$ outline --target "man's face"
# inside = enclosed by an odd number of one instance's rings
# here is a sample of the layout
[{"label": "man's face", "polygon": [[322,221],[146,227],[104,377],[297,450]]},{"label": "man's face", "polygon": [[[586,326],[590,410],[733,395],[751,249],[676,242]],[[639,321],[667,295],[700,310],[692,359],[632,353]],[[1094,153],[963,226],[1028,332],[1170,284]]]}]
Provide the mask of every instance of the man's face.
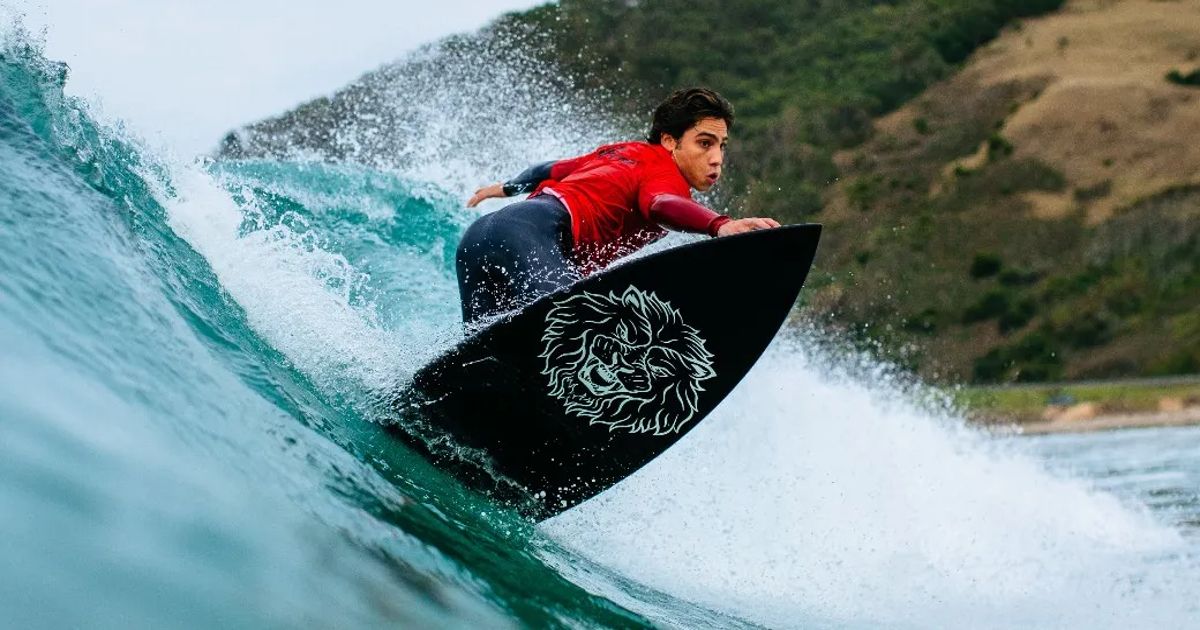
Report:
[{"label": "man's face", "polygon": [[693,126],[685,131],[682,137],[677,139],[665,133],[661,136],[661,145],[669,151],[684,177],[691,187],[702,192],[711,188],[720,177],[728,135],[728,126],[722,118],[702,118]]}]

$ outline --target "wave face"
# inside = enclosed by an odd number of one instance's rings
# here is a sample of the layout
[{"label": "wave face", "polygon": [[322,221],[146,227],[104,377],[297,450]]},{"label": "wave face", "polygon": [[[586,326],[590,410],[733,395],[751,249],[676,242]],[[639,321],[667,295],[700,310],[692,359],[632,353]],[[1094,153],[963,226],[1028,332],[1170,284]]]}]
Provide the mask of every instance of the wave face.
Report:
[{"label": "wave face", "polygon": [[[405,165],[260,160],[182,165],[159,157],[61,92],[67,72],[17,29],[6,34],[0,58],[0,545],[0,600],[13,627],[332,627],[685,626],[870,627],[1179,626],[1196,617],[1198,571],[1190,537],[1138,506],[1047,469],[1033,457],[966,430],[951,416],[930,412],[903,388],[799,339],[779,341],[736,393],[678,446],[612,491],[539,527],[464,489],[384,433],[387,392],[460,335],[452,248],[473,214],[459,206],[468,182],[486,181],[540,158],[577,152],[611,137],[613,127],[596,120],[559,137],[543,131],[581,116],[540,99],[504,99],[505,86],[473,90],[476,106],[507,122],[501,137],[469,136],[497,159],[484,170],[458,161],[470,145],[431,133],[405,152]],[[453,129],[453,109],[437,106],[455,86],[414,85],[430,106],[414,128]],[[538,147],[518,140],[525,116],[542,119]]]}]

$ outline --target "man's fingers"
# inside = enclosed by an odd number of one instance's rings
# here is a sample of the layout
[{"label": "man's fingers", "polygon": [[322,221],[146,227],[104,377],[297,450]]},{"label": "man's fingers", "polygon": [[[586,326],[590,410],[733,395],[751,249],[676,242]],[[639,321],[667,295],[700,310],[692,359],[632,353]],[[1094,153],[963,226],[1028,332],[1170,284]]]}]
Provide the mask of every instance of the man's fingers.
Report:
[{"label": "man's fingers", "polygon": [[777,228],[782,226],[779,222],[770,218],[762,218],[752,217],[729,222],[720,228],[719,234],[724,236],[744,233],[759,230]]},{"label": "man's fingers", "polygon": [[466,204],[468,208],[472,208],[476,206],[487,197],[487,187],[476,190]]}]

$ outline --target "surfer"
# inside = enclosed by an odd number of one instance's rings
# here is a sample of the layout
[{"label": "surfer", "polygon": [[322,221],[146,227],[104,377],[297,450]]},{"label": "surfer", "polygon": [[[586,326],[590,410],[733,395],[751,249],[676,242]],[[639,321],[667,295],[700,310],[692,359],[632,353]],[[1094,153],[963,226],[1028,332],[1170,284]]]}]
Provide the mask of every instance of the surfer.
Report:
[{"label": "surfer", "polygon": [[731,219],[692,200],[690,190],[707,191],[720,179],[733,113],[730,103],[711,89],[692,88],[675,91],[655,109],[647,140],[607,144],[586,155],[534,165],[510,180],[479,188],[466,204],[473,208],[483,200],[530,193],[528,198],[481,217],[468,228],[457,249],[456,262],[464,322],[469,326],[484,318],[515,309],[598,270],[666,235],[665,229],[720,236],[780,226],[773,218]]}]

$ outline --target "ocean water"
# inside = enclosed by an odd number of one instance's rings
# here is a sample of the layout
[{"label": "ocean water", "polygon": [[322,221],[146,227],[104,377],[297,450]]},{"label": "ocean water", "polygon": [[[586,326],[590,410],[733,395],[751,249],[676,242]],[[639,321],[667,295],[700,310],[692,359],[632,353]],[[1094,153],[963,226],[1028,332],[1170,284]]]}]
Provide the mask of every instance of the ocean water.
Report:
[{"label": "ocean water", "polygon": [[[160,155],[62,90],[67,71],[18,30],[5,33],[0,57],[0,627],[781,627],[1183,627],[1200,625],[1200,431],[1181,429],[1038,438],[993,437],[972,431],[922,389],[892,378],[888,369],[811,342],[812,330],[783,335],[729,400],[673,449],[609,492],[539,526],[462,487],[385,434],[387,393],[460,335],[451,255],[458,236],[474,215],[460,205],[469,186],[494,176],[459,160],[460,150],[431,150],[432,161],[406,167],[313,161],[190,162]],[[497,171],[523,165],[538,148],[511,137],[488,140]],[[585,148],[612,129],[586,124],[583,130],[544,140],[557,154]],[[457,146],[434,131],[456,128],[443,108],[430,107],[424,142]]]}]

